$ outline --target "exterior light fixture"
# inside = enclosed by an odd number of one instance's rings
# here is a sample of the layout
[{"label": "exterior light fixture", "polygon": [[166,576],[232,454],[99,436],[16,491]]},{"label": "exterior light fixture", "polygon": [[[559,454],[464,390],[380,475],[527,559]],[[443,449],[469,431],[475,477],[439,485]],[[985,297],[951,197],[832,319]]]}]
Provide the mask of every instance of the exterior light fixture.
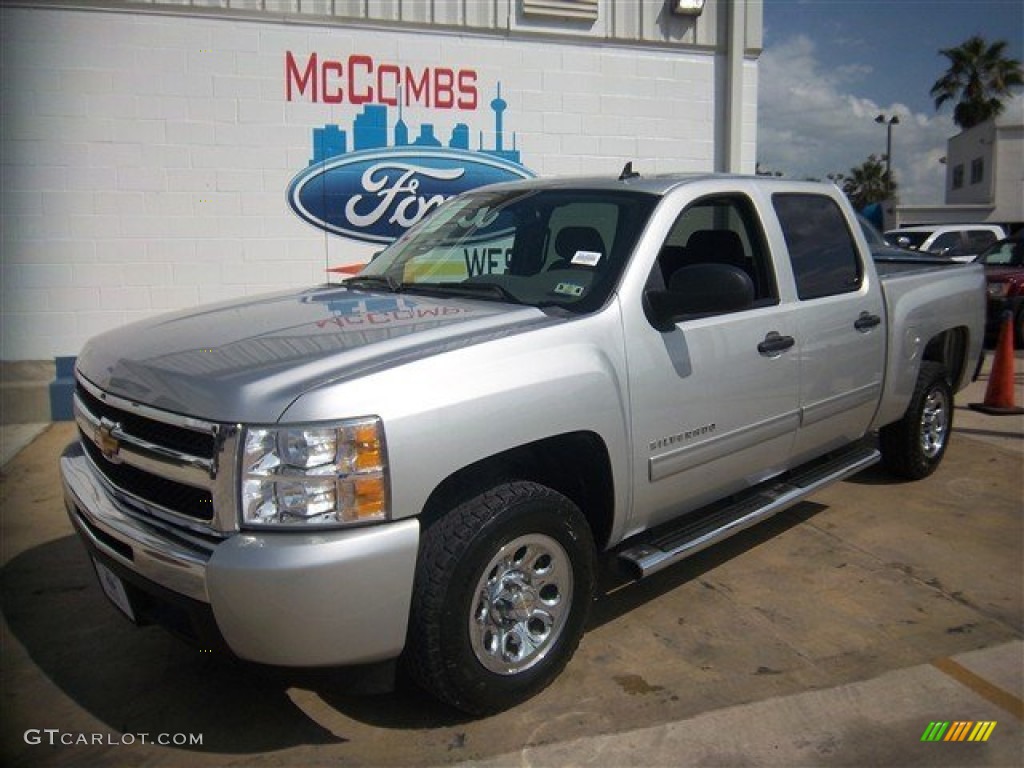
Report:
[{"label": "exterior light fixture", "polygon": [[705,0],[669,0],[670,9],[673,14],[683,16],[698,16],[702,13],[705,4]]}]

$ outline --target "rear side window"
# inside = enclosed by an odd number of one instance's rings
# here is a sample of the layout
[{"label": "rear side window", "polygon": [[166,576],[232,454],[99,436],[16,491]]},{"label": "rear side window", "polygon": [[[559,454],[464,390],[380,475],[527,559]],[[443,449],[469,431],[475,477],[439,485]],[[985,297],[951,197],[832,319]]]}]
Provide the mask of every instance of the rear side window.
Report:
[{"label": "rear side window", "polygon": [[981,250],[989,246],[997,240],[996,235],[992,232],[988,230],[970,230],[967,234],[968,244],[970,248]]},{"label": "rear side window", "polygon": [[789,252],[796,280],[798,295],[802,301],[857,291],[862,283],[861,263],[854,239],[848,228],[841,210],[832,198],[822,195],[798,193],[781,193],[773,195],[773,205],[780,222]]}]

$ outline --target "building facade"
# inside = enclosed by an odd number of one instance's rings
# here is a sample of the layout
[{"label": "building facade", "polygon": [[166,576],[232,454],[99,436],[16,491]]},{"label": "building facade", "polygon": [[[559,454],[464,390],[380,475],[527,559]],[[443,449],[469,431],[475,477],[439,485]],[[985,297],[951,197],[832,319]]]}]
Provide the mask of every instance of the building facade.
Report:
[{"label": "building facade", "polygon": [[1015,231],[1024,225],[1024,97],[1018,96],[1011,99],[998,117],[963,131],[948,140],[946,159],[945,204],[940,206],[896,206],[900,224],[988,223],[1001,225],[1008,231]]},{"label": "building facade", "polygon": [[160,312],[330,279],[337,267],[364,262],[392,238],[460,189],[513,177],[617,173],[628,160],[642,173],[723,170],[754,172],[758,57],[761,46],[761,4],[742,0],[310,0],[130,1],[77,3],[43,2],[6,3],[0,10],[0,144],[2,148],[1,359],[11,361],[73,356],[93,334]]}]

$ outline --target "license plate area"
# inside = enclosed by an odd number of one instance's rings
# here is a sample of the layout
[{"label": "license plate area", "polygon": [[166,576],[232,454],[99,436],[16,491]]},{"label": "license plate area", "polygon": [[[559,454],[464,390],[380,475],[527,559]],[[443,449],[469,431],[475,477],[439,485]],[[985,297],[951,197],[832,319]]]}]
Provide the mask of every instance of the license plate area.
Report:
[{"label": "license plate area", "polygon": [[97,559],[93,557],[93,564],[102,589],[110,601],[134,624],[137,620],[123,581],[110,569]]}]

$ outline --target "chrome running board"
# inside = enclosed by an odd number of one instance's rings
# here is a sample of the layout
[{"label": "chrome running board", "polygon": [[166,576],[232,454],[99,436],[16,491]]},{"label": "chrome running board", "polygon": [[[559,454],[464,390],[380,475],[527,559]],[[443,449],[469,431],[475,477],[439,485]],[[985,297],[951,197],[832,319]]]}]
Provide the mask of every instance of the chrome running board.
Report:
[{"label": "chrome running board", "polygon": [[798,503],[822,488],[859,472],[881,460],[880,451],[872,444],[858,443],[841,451],[798,468],[734,497],[724,506],[717,504],[703,512],[697,511],[641,536],[639,542],[627,545],[617,556],[640,578],[644,578],[777,514]]}]

